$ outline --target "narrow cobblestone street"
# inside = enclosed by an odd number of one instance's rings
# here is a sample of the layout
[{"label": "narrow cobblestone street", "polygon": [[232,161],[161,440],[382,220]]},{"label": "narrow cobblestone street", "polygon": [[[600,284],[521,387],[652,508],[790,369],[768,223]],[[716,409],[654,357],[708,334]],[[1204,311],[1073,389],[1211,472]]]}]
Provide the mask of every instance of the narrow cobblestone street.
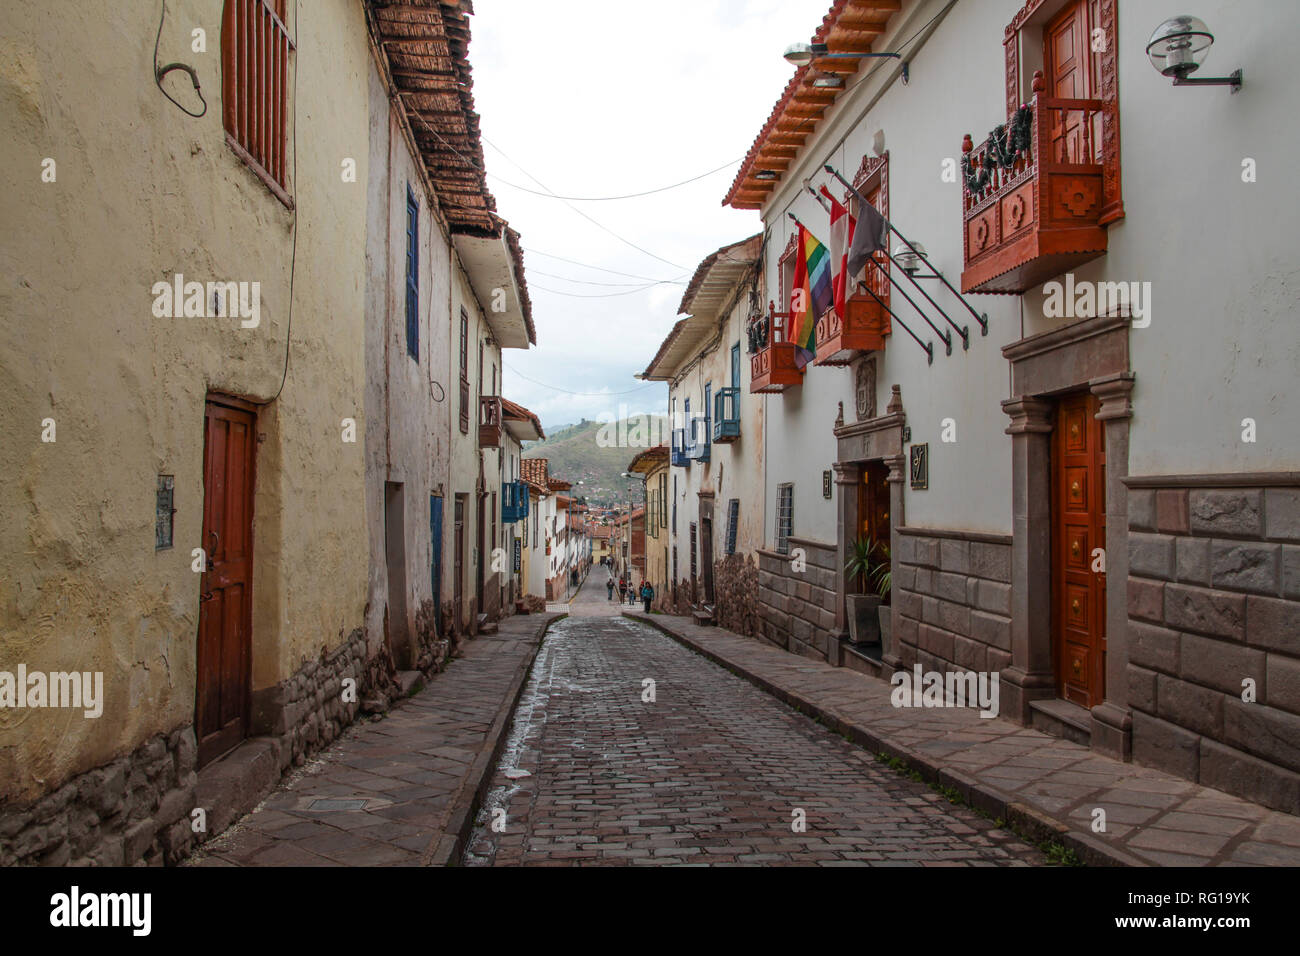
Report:
[{"label": "narrow cobblestone street", "polygon": [[[467,865],[730,864],[1028,865],[1045,863],[1044,855],[970,810],[951,806],[942,796],[878,763],[875,758],[651,628],[621,617],[618,602],[608,603],[598,570],[571,605],[571,617],[552,626],[538,655],[464,860]],[[654,681],[654,701],[643,700],[645,681]],[[807,828],[795,831],[802,810]]]}]

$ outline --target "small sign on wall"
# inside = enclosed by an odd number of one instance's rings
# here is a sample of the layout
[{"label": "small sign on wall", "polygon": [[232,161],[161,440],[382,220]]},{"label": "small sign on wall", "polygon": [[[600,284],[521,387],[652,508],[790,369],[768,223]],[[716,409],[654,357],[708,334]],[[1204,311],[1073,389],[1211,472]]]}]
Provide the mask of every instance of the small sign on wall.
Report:
[{"label": "small sign on wall", "polygon": [[823,470],[822,483],[823,497],[829,500],[832,496],[832,470]]},{"label": "small sign on wall", "polygon": [[173,548],[174,507],[173,503],[174,487],[174,475],[157,475],[156,500],[155,550],[163,550]]},{"label": "small sign on wall", "polygon": [[914,490],[928,490],[928,443],[910,445],[910,487]]}]

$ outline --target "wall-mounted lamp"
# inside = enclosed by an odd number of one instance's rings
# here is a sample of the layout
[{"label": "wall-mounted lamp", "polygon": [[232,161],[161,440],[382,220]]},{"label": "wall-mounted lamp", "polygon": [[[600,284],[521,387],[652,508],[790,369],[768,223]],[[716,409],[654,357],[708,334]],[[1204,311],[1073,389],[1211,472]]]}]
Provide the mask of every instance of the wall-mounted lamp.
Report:
[{"label": "wall-mounted lamp", "polygon": [[820,74],[814,78],[812,84],[814,88],[831,89],[842,89],[844,86],[844,81],[842,77],[832,74]]},{"label": "wall-mounted lamp", "polygon": [[1173,77],[1173,86],[1194,85],[1229,85],[1234,94],[1242,88],[1242,70],[1238,69],[1226,77],[1205,77],[1191,78],[1191,74],[1199,69],[1214,38],[1203,21],[1195,17],[1183,15],[1172,18],[1160,24],[1153,33],[1145,50],[1154,66],[1162,75]]},{"label": "wall-mounted lamp", "polygon": [[761,169],[755,175],[755,179],[763,181],[774,181],[779,178],[779,174],[777,171],[768,169]]},{"label": "wall-mounted lamp", "polygon": [[920,242],[915,242],[910,246],[900,243],[895,247],[892,258],[899,264],[901,268],[915,278],[922,265],[926,263],[926,250]]},{"label": "wall-mounted lamp", "polygon": [[[831,53],[826,43],[796,43],[790,45],[783,54],[785,59],[792,64],[801,65],[809,63],[814,59],[849,59],[890,58],[901,59],[901,54],[894,52],[841,52]],[[813,82],[814,87],[839,88],[843,86],[842,79],[837,83],[828,81],[822,82],[820,77]],[[905,61],[902,65],[902,80],[905,86],[910,80],[910,64]]]}]

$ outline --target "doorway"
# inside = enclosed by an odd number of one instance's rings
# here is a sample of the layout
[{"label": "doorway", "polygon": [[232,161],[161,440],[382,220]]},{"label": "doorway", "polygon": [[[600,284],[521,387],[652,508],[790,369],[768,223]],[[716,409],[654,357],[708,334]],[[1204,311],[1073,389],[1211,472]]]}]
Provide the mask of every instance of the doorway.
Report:
[{"label": "doorway", "polygon": [[[1097,0],[1074,0],[1049,21],[1043,30],[1045,95],[1052,98],[1085,99],[1093,97],[1098,85],[1100,55],[1092,52],[1091,33],[1098,20]],[[1080,110],[1051,110],[1050,125],[1051,156],[1058,162],[1075,163],[1100,162],[1102,140],[1100,111],[1091,116],[1092,127],[1085,131],[1084,112]]]},{"label": "doorway", "polygon": [[[889,551],[890,533],[890,488],[888,482],[889,467],[881,459],[862,462],[862,478],[858,485],[858,496],[859,536],[869,538],[875,545],[872,554],[875,564],[888,570],[892,556]],[[868,594],[875,590],[875,576],[866,588]],[[889,604],[888,598],[881,603]]]},{"label": "doorway", "polygon": [[1058,696],[1088,709],[1102,702],[1105,694],[1106,606],[1105,570],[1093,570],[1105,548],[1105,459],[1103,423],[1096,418],[1100,402],[1091,392],[1066,395],[1058,403],[1052,446],[1052,633]]},{"label": "doorway", "polygon": [[252,406],[236,400],[211,399],[206,403],[204,429],[204,462],[203,547],[206,553],[205,570],[202,575],[197,643],[195,722],[200,767],[234,748],[248,735],[251,656],[251,590],[253,551],[252,528],[255,476],[256,418]]},{"label": "doorway", "polygon": [[407,599],[404,504],[404,489],[401,483],[385,482],[385,550],[388,590],[389,648],[398,669],[409,669],[412,659]]},{"label": "doorway", "polygon": [[464,526],[464,515],[467,494],[459,493],[455,495],[454,512],[453,595],[453,611],[454,617],[453,626],[459,635],[463,626],[464,572],[465,539]]}]

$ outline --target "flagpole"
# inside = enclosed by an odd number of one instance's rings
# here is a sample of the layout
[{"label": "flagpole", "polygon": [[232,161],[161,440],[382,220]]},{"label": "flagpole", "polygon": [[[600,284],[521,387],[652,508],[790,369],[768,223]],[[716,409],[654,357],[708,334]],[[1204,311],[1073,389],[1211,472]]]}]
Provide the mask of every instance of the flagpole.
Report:
[{"label": "flagpole", "polygon": [[[939,271],[932,266],[934,273],[968,310],[981,326],[982,335],[988,335],[988,325],[987,316],[978,313]],[[829,164],[825,164],[823,168],[828,173],[836,178],[862,202],[870,203],[836,168]],[[897,236],[908,248],[912,253],[924,260],[925,256],[920,253],[913,244],[885,218],[886,227]]]},{"label": "flagpole", "polygon": [[[859,282],[860,286],[867,291],[914,340],[927,352],[928,364],[933,364],[933,348],[932,343],[923,342],[884,300],[864,283]],[[788,217],[804,228],[808,229],[793,213],[787,213]],[[918,313],[934,328],[933,324],[928,319],[918,308]],[[948,354],[951,354],[951,346],[949,341],[948,346]],[[942,336],[936,328],[935,332]],[[906,293],[902,293],[906,299]]]},{"label": "flagpole", "polygon": [[[934,308],[942,315],[945,320],[962,338],[964,351],[969,349],[969,334],[968,327],[962,327],[953,322],[942,307],[938,305],[925,289],[917,280],[886,248],[881,250],[891,262],[895,264],[909,279],[909,280]],[[913,302],[913,306],[945,343],[947,356],[952,354],[951,333],[946,334],[940,331]],[[814,191],[814,195],[825,209],[824,197]],[[803,184],[809,192],[813,192],[806,179]],[[887,271],[886,275],[893,281],[892,277]],[[907,297],[900,287],[899,292]],[[874,257],[870,260],[875,263]],[[913,301],[908,297],[909,302]],[[889,221],[885,220],[887,225]]]}]

